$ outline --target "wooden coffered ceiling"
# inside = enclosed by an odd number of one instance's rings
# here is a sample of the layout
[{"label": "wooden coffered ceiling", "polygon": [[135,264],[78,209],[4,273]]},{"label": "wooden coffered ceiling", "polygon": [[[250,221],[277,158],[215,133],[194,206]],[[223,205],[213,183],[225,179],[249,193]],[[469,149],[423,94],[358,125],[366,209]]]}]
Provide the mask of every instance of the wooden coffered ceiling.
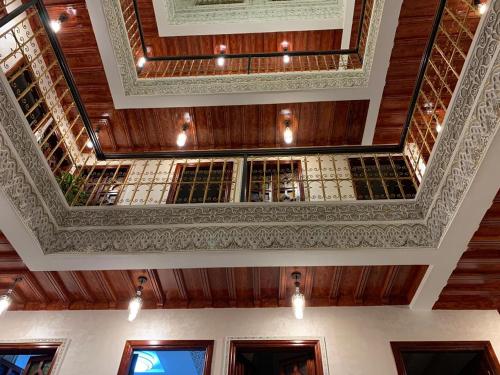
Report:
[{"label": "wooden coffered ceiling", "polygon": [[289,306],[294,287],[291,273],[299,270],[302,274],[302,288],[309,306],[338,306],[399,305],[409,304],[426,270],[427,266],[357,266],[335,267],[299,267],[217,268],[99,271],[30,272],[7,240],[0,232],[0,293],[8,288],[14,277],[20,275],[24,278],[15,288],[13,309],[24,310],[87,309],[125,309],[137,283],[137,278],[142,275],[148,277],[144,292],[146,308],[259,307],[270,307]]},{"label": "wooden coffered ceiling", "polygon": [[496,309],[500,311],[500,190],[496,196],[492,205],[485,215],[478,229],[469,243],[467,249],[463,254],[434,307],[436,309]]}]

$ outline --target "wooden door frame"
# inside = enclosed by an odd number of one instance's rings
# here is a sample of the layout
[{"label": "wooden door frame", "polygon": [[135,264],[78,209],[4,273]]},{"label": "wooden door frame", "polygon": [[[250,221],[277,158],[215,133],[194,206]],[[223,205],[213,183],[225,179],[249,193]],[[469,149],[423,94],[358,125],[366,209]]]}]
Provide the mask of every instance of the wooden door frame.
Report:
[{"label": "wooden door frame", "polygon": [[486,355],[487,360],[491,367],[495,371],[494,375],[500,375],[500,365],[497,358],[490,341],[402,341],[390,342],[390,343],[396,364],[398,375],[407,375],[402,353],[404,351],[483,351]]},{"label": "wooden door frame", "polygon": [[323,375],[323,367],[321,351],[321,343],[319,339],[293,340],[282,340],[278,339],[274,340],[230,340],[229,352],[228,375],[236,375],[236,355],[238,349],[246,349],[258,351],[263,351],[267,349],[282,349],[305,348],[313,349],[314,353],[315,366],[316,370],[316,375]]},{"label": "wooden door frame", "polygon": [[211,367],[213,354],[214,340],[127,340],[125,345],[117,375],[128,375],[134,350],[143,350],[147,351],[164,350],[186,350],[201,349],[205,350],[204,375],[211,375]]},{"label": "wooden door frame", "polygon": [[53,370],[58,358],[61,354],[63,345],[63,342],[47,342],[39,341],[41,342],[13,343],[0,343],[0,352],[7,354],[53,354],[52,362],[48,374],[51,374]]}]

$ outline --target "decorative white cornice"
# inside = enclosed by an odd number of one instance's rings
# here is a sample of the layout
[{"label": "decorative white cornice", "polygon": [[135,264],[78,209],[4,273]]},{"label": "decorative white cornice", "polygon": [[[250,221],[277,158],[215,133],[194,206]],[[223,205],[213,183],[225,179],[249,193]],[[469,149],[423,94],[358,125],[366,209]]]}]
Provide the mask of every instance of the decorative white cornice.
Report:
[{"label": "decorative white cornice", "polygon": [[367,87],[373,61],[385,0],[375,0],[372,13],[362,69],[323,71],[247,74],[220,75],[216,76],[177,77],[167,78],[138,78],[134,58],[130,47],[122,12],[120,7],[119,0],[102,0],[102,6],[108,29],[110,39],[126,96],[154,96],[177,95],[221,94],[305,90],[312,90],[338,88],[352,88]]},{"label": "decorative white cornice", "polygon": [[500,1],[495,0],[491,4],[465,66],[433,154],[416,200],[400,202],[347,202],[316,204],[303,203],[274,205],[260,204],[242,204],[137,207],[69,208],[33,139],[31,131],[11,93],[4,75],[0,75],[0,189],[17,210],[25,225],[38,239],[45,253],[73,253],[92,252],[105,253],[222,250],[228,251],[278,249],[297,250],[347,248],[396,248],[435,247],[451,219],[500,125],[500,59],[499,55],[500,27]]}]

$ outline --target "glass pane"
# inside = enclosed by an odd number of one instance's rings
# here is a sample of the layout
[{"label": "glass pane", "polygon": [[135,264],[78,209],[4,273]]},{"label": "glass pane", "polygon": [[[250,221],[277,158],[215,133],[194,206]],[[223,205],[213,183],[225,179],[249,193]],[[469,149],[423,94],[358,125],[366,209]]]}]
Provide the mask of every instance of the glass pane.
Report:
[{"label": "glass pane", "polygon": [[192,350],[164,350],[152,351],[134,350],[133,354],[137,357],[134,369],[131,374],[179,375],[202,375],[204,371],[205,359],[205,349],[194,349]]},{"label": "glass pane", "polygon": [[483,352],[477,351],[413,351],[411,352],[402,352],[402,355],[407,375],[439,375],[443,374],[450,375],[458,375],[467,374],[486,375],[494,372],[489,372],[488,365]]}]

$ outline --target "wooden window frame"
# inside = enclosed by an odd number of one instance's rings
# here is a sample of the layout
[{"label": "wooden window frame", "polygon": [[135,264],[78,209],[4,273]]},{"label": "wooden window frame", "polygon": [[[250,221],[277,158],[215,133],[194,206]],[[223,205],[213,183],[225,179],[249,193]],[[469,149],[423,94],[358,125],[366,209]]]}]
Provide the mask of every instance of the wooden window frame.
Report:
[{"label": "wooden window frame", "polygon": [[0,343],[0,352],[4,354],[49,354],[53,355],[51,366],[48,373],[50,375],[54,369],[55,364],[61,354],[63,342],[34,342],[32,343]]},{"label": "wooden window frame", "polygon": [[[185,203],[176,203],[177,190],[181,187],[182,181],[179,180],[182,174],[183,168],[192,168],[197,166],[201,167],[205,167],[210,166],[211,162],[201,162],[199,163],[177,163],[175,167],[174,175],[170,184],[170,188],[167,197],[166,204],[187,204]],[[233,161],[226,161],[226,173],[230,170],[230,179],[228,180],[223,179],[221,189],[222,187],[221,201],[216,203],[230,203],[231,192],[233,181],[234,165]],[[213,162],[212,166],[213,165],[218,164],[222,164],[225,162],[221,161],[222,162]],[[201,202],[197,202],[193,204],[198,204]],[[186,203],[191,205],[191,202]],[[227,168],[228,165],[231,168]],[[204,202],[205,205],[207,202]]]},{"label": "wooden window frame", "polygon": [[203,375],[211,375],[211,367],[213,355],[214,340],[127,340],[124,349],[118,371],[118,375],[128,375],[130,370],[131,363],[134,350],[157,351],[173,349],[171,350],[186,350],[201,349],[205,350],[205,358]]},{"label": "wooden window frame", "polygon": [[267,349],[279,349],[296,348],[313,349],[316,373],[315,375],[324,375],[321,351],[321,344],[320,340],[230,340],[229,353],[228,375],[235,375],[237,362],[236,359],[237,350],[241,349],[245,349],[259,351],[264,351]]},{"label": "wooden window frame", "polygon": [[407,374],[402,354],[402,352],[407,351],[483,351],[491,368],[495,371],[492,375],[496,375],[500,374],[500,365],[497,358],[490,341],[404,341],[402,342],[390,342],[392,351],[394,356],[398,375],[407,375]]},{"label": "wooden window frame", "polygon": [[[276,170],[278,165],[283,166],[291,165],[296,163],[297,164],[294,168],[294,173],[297,186],[299,190],[300,197],[297,201],[305,201],[305,193],[303,176],[302,169],[302,163],[300,159],[292,160],[279,160],[279,164],[277,159],[265,160],[266,166],[276,167]],[[246,201],[250,202],[251,194],[251,182],[253,182],[251,179],[251,166],[264,166],[264,160],[256,160],[254,161],[247,161],[247,177],[246,188],[247,194]],[[278,176],[277,186],[272,186],[273,199],[277,198],[271,202],[281,202],[279,199],[280,180],[280,176]],[[278,195],[276,198],[274,195],[276,190],[278,190]],[[309,180],[305,182],[309,185]]]}]

